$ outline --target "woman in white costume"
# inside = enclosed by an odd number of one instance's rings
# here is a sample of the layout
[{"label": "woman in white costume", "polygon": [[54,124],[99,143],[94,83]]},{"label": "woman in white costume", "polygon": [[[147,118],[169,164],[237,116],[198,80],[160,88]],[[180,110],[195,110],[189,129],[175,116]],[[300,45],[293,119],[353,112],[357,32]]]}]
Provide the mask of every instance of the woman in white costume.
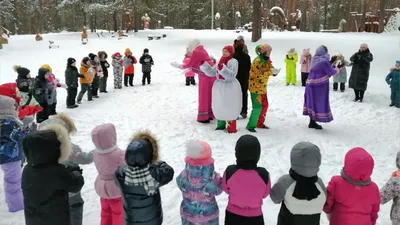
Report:
[{"label": "woman in white costume", "polygon": [[200,68],[207,76],[214,77],[217,79],[214,83],[212,89],[212,110],[216,119],[218,120],[216,130],[223,130],[227,129],[228,133],[233,133],[237,132],[236,125],[236,121],[241,111],[242,105],[242,92],[240,84],[236,77],[238,69],[238,61],[233,58],[233,46],[225,46],[223,49],[223,55],[219,61],[218,65],[212,66],[205,62]]}]

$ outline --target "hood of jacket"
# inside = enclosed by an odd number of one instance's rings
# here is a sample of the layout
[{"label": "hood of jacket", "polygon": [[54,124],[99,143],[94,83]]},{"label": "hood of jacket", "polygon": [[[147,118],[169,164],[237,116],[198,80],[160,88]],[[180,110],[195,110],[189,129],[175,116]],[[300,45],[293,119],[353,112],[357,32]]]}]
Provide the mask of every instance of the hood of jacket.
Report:
[{"label": "hood of jacket", "polygon": [[321,156],[320,149],[315,144],[308,142],[300,142],[292,148],[290,156],[291,168],[298,174],[305,177],[312,177],[317,175],[319,171],[319,168],[321,164]]},{"label": "hood of jacket", "polygon": [[131,141],[127,148],[125,156],[125,160],[128,165],[134,167],[144,167],[159,160],[159,150],[158,143],[154,135],[147,131],[142,131],[135,134],[131,139]]},{"label": "hood of jacket", "polygon": [[99,59],[102,60],[102,58],[101,56],[104,55],[104,59],[103,60],[106,60],[108,58],[108,54],[104,51],[99,51],[98,54]]},{"label": "hood of jacket", "polygon": [[55,115],[48,117],[50,118],[46,120],[39,124],[39,128],[46,126],[50,124],[57,124],[62,126],[67,130],[69,134],[72,134],[76,132],[77,130],[75,125],[71,118],[65,114],[62,114],[60,113]]},{"label": "hood of jacket", "polygon": [[72,151],[72,149],[68,133],[66,129],[62,126],[57,124],[50,124],[39,128],[38,132],[33,132],[28,134],[23,140],[23,148],[25,156],[27,159],[28,164],[34,167],[40,167],[44,166],[57,164],[65,162],[69,157]]},{"label": "hood of jacket", "polygon": [[348,177],[355,181],[369,181],[372,174],[374,166],[374,161],[371,155],[364,149],[360,147],[356,147],[347,152],[346,156],[345,157],[343,171]]},{"label": "hood of jacket", "polygon": [[117,140],[116,129],[114,125],[110,123],[106,123],[108,124],[103,124],[98,126],[93,129],[91,134],[92,138],[92,141],[96,148],[96,152],[103,154],[109,153],[114,151],[118,148],[117,144]]},{"label": "hood of jacket", "polygon": [[237,166],[242,169],[246,169],[248,170],[255,169],[257,168],[257,164],[260,158],[261,150],[261,146],[259,141],[256,136],[248,135],[242,135],[238,140],[235,147],[235,153]]}]

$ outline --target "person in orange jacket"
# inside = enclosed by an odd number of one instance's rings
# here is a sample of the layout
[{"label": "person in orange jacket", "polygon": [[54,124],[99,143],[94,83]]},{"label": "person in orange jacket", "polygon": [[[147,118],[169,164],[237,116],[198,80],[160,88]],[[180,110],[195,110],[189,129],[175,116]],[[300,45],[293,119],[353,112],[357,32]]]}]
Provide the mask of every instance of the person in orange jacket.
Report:
[{"label": "person in orange jacket", "polygon": [[125,56],[123,60],[124,72],[124,83],[125,87],[128,87],[128,79],[129,81],[129,86],[135,86],[133,85],[134,73],[134,64],[138,63],[137,62],[136,58],[133,56],[131,51],[128,47],[125,51]]},{"label": "person in orange jacket", "polygon": [[89,57],[84,57],[81,63],[81,66],[79,72],[81,74],[85,77],[83,79],[81,76],[80,80],[81,86],[81,90],[77,98],[77,103],[80,104],[84,95],[87,91],[88,101],[92,101],[92,84],[94,76],[96,72],[96,71],[92,66]]}]

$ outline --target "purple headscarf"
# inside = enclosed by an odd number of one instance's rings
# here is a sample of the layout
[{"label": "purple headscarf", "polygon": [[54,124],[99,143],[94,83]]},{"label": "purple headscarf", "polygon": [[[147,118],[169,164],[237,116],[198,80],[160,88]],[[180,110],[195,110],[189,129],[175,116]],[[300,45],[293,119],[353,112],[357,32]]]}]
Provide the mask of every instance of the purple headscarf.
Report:
[{"label": "purple headscarf", "polygon": [[327,50],[326,46],[321,45],[321,46],[317,48],[314,57],[312,58],[311,67],[312,67],[320,62],[325,61],[329,61],[330,59],[330,57]]}]

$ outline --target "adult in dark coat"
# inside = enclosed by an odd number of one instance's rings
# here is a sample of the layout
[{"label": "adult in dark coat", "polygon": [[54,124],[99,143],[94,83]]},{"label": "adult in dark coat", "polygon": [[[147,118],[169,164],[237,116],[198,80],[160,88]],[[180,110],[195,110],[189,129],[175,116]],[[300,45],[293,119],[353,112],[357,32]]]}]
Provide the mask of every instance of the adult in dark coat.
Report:
[{"label": "adult in dark coat", "polygon": [[248,104],[248,88],[249,74],[251,66],[251,59],[249,55],[245,52],[244,51],[244,42],[235,40],[234,45],[235,49],[233,58],[235,58],[238,62],[238,72],[236,77],[239,82],[241,86],[242,92],[242,109],[240,114],[243,118],[247,118]]},{"label": "adult in dark coat", "polygon": [[48,76],[49,70],[44,68],[40,68],[38,72],[38,76],[35,79],[33,96],[35,99],[43,109],[43,110],[37,113],[36,117],[37,123],[41,123],[43,121],[48,119],[49,115],[49,100],[52,96],[53,86],[52,84],[48,82],[47,78]]},{"label": "adult in dark coat", "polygon": [[146,132],[140,132],[134,136],[126,151],[125,158],[127,165],[119,168],[116,172],[116,183],[121,190],[123,196],[124,218],[124,225],[161,225],[163,221],[163,217],[160,192],[159,187],[167,184],[173,179],[174,171],[168,164],[159,160],[159,154],[158,143],[152,135]]},{"label": "adult in dark coat", "polygon": [[81,74],[79,74],[78,70],[76,67],[76,60],[73,58],[68,58],[67,63],[67,65],[65,73],[65,80],[67,87],[67,97],[66,104],[67,108],[75,108],[79,106],[75,103],[76,95],[77,97],[78,83],[78,77],[83,78],[85,77]]},{"label": "adult in dark coat", "polygon": [[26,225],[70,225],[69,205],[68,198],[68,192],[79,192],[84,183],[82,172],[79,167],[67,167],[61,163],[68,159],[68,157],[71,152],[71,145],[67,130],[62,125],[54,124],[50,124],[40,128],[38,132],[32,132],[25,137],[22,144],[25,156],[27,160],[27,164],[24,168],[22,175],[22,188],[25,208],[24,212]]},{"label": "adult in dark coat", "polygon": [[353,65],[350,76],[349,81],[349,87],[354,89],[355,97],[354,101],[356,102],[358,101],[363,102],[364,94],[367,88],[367,84],[369,79],[370,64],[373,60],[373,56],[369,49],[367,44],[363,43],[360,47],[359,51],[352,56],[351,56],[350,60]]}]

